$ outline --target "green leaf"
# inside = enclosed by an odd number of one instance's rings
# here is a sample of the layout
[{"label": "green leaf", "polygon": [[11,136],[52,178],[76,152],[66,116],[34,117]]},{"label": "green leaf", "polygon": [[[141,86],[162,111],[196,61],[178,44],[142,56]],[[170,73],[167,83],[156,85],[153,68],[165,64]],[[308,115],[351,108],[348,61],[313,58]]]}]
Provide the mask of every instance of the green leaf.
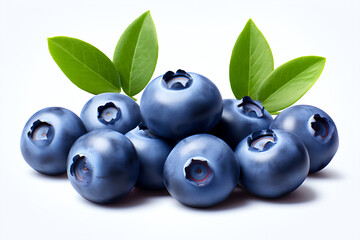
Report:
[{"label": "green leaf", "polygon": [[75,38],[65,37],[60,36],[58,37],[48,38],[48,46],[50,53],[54,60],[66,76],[78,87],[90,93],[95,94],[106,92],[120,92],[121,86],[118,72],[117,72],[116,68],[110,59],[102,52],[90,44]]},{"label": "green leaf", "polygon": [[158,54],[158,41],[155,26],[150,14],[150,11],[147,11],[131,23],[121,36],[118,42],[114,53],[113,60],[114,63],[119,72],[124,92],[129,96],[133,96],[142,91],[150,80],[152,76],[156,66]]},{"label": "green leaf", "polygon": [[264,80],[259,89],[256,99],[262,102],[263,106],[270,112],[276,112],[290,106],[302,97],[311,87],[319,77],[324,67],[326,59],[318,56],[306,56],[294,59],[282,65],[276,69]]},{"label": "green leaf", "polygon": [[229,74],[231,87],[234,94],[237,99],[240,99],[245,96],[249,96],[254,99],[255,99],[257,91],[261,83],[269,73],[273,71],[274,65],[273,56],[269,45],[263,35],[250,18],[240,34],[233,49],[230,64]]}]

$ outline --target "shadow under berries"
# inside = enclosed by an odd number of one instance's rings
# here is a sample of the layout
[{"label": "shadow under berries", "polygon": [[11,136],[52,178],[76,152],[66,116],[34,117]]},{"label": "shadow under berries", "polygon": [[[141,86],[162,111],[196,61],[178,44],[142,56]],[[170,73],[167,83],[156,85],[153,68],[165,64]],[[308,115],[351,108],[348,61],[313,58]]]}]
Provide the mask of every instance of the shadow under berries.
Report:
[{"label": "shadow under berries", "polygon": [[135,207],[148,202],[152,199],[163,197],[171,197],[168,192],[164,189],[156,190],[148,190],[135,187],[133,190],[122,199],[114,203],[101,205],[102,204],[98,204],[87,201],[88,202],[95,205],[99,207],[114,209],[120,209],[124,208]]}]

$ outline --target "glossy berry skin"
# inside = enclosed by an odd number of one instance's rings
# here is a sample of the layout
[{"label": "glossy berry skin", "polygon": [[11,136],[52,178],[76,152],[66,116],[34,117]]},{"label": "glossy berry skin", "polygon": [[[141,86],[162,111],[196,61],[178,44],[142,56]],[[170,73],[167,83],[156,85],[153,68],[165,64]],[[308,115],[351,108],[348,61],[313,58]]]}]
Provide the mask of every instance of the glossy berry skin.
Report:
[{"label": "glossy berry skin", "polygon": [[137,126],[141,120],[140,109],[138,105],[134,100],[127,96],[119,93],[102,93],[91,98],[84,106],[81,112],[80,116],[85,126],[88,131],[92,131],[96,129],[111,129],[120,132],[124,134]]},{"label": "glossy berry skin", "polygon": [[99,129],[88,133],[79,138],[72,146],[68,156],[67,165],[67,175],[72,185],[79,194],[86,199],[95,203],[104,204],[112,203],[117,201],[124,197],[134,186],[137,180],[139,172],[139,164],[133,144],[121,133],[108,129]]},{"label": "glossy berry skin", "polygon": [[310,173],[319,171],[328,165],[337,151],[339,144],[339,139],[336,125],[329,115],[322,110],[316,107],[308,105],[297,105],[284,110],[276,117],[270,127],[276,129],[282,129],[290,131],[299,137],[303,142],[307,148],[310,158]]},{"label": "glossy berry skin", "polygon": [[206,134],[198,134],[186,138],[179,142],[170,153],[164,165],[164,177],[165,185],[168,191],[176,200],[185,205],[193,207],[210,207],[226,199],[233,190],[238,182],[239,176],[239,167],[232,149],[222,140],[212,135]]},{"label": "glossy berry skin", "polygon": [[166,141],[153,133],[144,125],[140,124],[139,126],[130,131],[125,135],[133,144],[135,148],[140,165],[139,177],[137,181],[136,186],[141,188],[154,190],[164,188],[163,169],[165,160],[169,154],[173,147]]},{"label": "glossy berry skin", "polygon": [[70,110],[58,107],[48,107],[37,112],[32,116],[30,118],[25,125],[22,132],[20,146],[22,155],[25,160],[32,168],[41,173],[49,175],[58,175],[66,172],[66,164],[67,156],[72,145],[78,137],[86,133],[86,130],[80,118]]},{"label": "glossy berry skin", "polygon": [[207,132],[213,128],[221,118],[222,108],[222,98],[220,93],[214,83],[204,76],[194,73],[188,73],[179,69],[176,73],[170,71],[163,75],[156,78],[149,83],[142,96],[140,104],[140,109],[144,120],[150,130],[159,136],[170,139],[182,139],[190,135]]},{"label": "glossy berry skin", "polygon": [[297,136],[289,132],[282,130],[272,130],[268,129],[254,132],[246,138],[241,141],[235,150],[235,154],[238,160],[240,168],[240,185],[249,192],[257,196],[267,198],[277,198],[285,195],[297,189],[303,182],[308,175],[310,163],[308,153],[305,146]]},{"label": "glossy berry skin", "polygon": [[257,130],[267,129],[270,125],[273,120],[272,116],[267,112],[259,101],[253,100],[249,97],[246,96],[240,100],[234,99],[227,99],[223,100],[223,111],[222,116],[219,122],[211,132],[213,134],[224,140],[232,149],[235,149],[237,145],[242,139],[246,137],[253,132]]}]

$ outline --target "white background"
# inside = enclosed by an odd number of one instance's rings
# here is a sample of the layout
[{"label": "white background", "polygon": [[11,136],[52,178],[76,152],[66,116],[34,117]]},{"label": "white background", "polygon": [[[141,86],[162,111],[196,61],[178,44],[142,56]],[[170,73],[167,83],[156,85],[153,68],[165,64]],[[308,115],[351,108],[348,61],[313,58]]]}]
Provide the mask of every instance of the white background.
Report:
[{"label": "white background", "polygon": [[[0,239],[199,239],[360,239],[360,159],[359,155],[360,135],[359,127],[360,79],[360,5],[359,1],[306,0],[302,1],[187,1],[96,1],[0,0],[0,214]],[[22,158],[19,147],[20,135],[24,124],[31,115],[42,108],[52,106],[63,106],[79,114],[83,105],[92,96],[79,89],[68,80],[52,59],[47,48],[47,37],[62,35],[79,38],[96,46],[111,58],[116,44],[123,31],[134,19],[149,9],[157,28],[159,43],[159,56],[155,76],[180,68],[205,75],[216,83],[225,98],[233,98],[227,73],[232,49],[238,35],[251,17],[266,37],[272,49],[276,67],[294,58],[307,55],[319,55],[327,58],[326,66],[320,78],[310,91],[298,102],[318,106],[331,115],[337,125],[340,138],[340,147],[334,159],[326,169],[308,178],[298,190],[286,197],[276,200],[262,200],[240,191],[234,192],[229,199],[214,208],[206,209],[195,209],[183,206],[168,195],[165,191],[155,192],[134,191],[120,203],[109,206],[99,206],[82,199],[71,186],[65,176],[50,177],[39,174],[30,168]]]}]

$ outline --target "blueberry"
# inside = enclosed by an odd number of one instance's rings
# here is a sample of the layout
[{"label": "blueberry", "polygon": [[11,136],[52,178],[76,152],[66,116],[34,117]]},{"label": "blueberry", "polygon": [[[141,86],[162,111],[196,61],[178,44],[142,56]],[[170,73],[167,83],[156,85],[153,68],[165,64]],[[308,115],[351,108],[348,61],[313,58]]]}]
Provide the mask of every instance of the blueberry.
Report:
[{"label": "blueberry", "polygon": [[129,97],[125,95],[117,93],[102,93],[91,98],[84,106],[81,112],[80,116],[85,126],[88,131],[92,131],[96,129],[111,129],[120,132],[124,134],[137,126],[141,119],[140,109],[137,103]]},{"label": "blueberry", "polygon": [[271,128],[288,130],[297,135],[303,142],[306,146],[310,157],[310,173],[319,171],[329,164],[338,149],[339,141],[336,125],[329,115],[322,110],[313,106],[305,105],[297,105],[284,110],[276,117],[270,127]]},{"label": "blueberry", "polygon": [[164,179],[165,185],[169,193],[178,201],[185,205],[196,207],[210,207],[226,199],[233,190],[238,182],[239,178],[239,168],[233,151],[224,141],[212,135],[206,134],[198,134],[186,138],[179,142],[171,152],[165,162],[164,169]]},{"label": "blueberry", "polygon": [[22,154],[25,160],[32,168],[41,173],[51,175],[61,174],[66,172],[66,159],[71,146],[77,138],[86,133],[86,130],[80,118],[70,110],[58,107],[49,107],[36,112],[26,123],[22,132],[20,146]]},{"label": "blueberry", "polygon": [[67,171],[68,177],[72,185],[79,194],[86,199],[95,203],[106,204],[116,202],[125,196],[134,186],[137,180],[139,172],[139,164],[133,144],[121,133],[108,129],[99,129],[88,133],[79,138],[72,146],[67,159]]},{"label": "blueberry", "polygon": [[195,73],[188,73],[179,69],[176,73],[169,71],[165,74],[156,78],[149,83],[144,92],[141,99],[140,107],[143,118],[149,129],[159,136],[170,139],[181,139],[187,136],[199,133],[203,133],[207,132],[213,128],[221,118],[222,108],[222,98],[220,93],[215,84],[205,77]]},{"label": "blueberry", "polygon": [[213,134],[224,140],[231,148],[235,149],[237,145],[242,139],[246,137],[253,132],[257,130],[267,129],[270,125],[273,120],[272,116],[267,112],[259,101],[253,100],[247,96],[240,100],[232,99],[227,99],[223,100],[223,111],[222,116],[219,122],[211,132]]},{"label": "blueberry", "polygon": [[134,145],[140,165],[140,169],[139,176],[136,186],[147,189],[159,189],[164,188],[163,171],[164,162],[172,149],[172,146],[166,141],[153,133],[143,124],[139,124],[139,126],[134,129],[130,131],[125,135]]},{"label": "blueberry", "polygon": [[272,130],[269,129],[265,130],[256,131],[245,138],[239,143],[235,151],[240,167],[240,185],[245,189],[251,193],[258,196],[268,198],[276,198],[287,194],[298,188],[303,182],[307,176],[309,171],[309,158],[307,150],[305,146],[297,136],[289,132],[282,130]]}]

